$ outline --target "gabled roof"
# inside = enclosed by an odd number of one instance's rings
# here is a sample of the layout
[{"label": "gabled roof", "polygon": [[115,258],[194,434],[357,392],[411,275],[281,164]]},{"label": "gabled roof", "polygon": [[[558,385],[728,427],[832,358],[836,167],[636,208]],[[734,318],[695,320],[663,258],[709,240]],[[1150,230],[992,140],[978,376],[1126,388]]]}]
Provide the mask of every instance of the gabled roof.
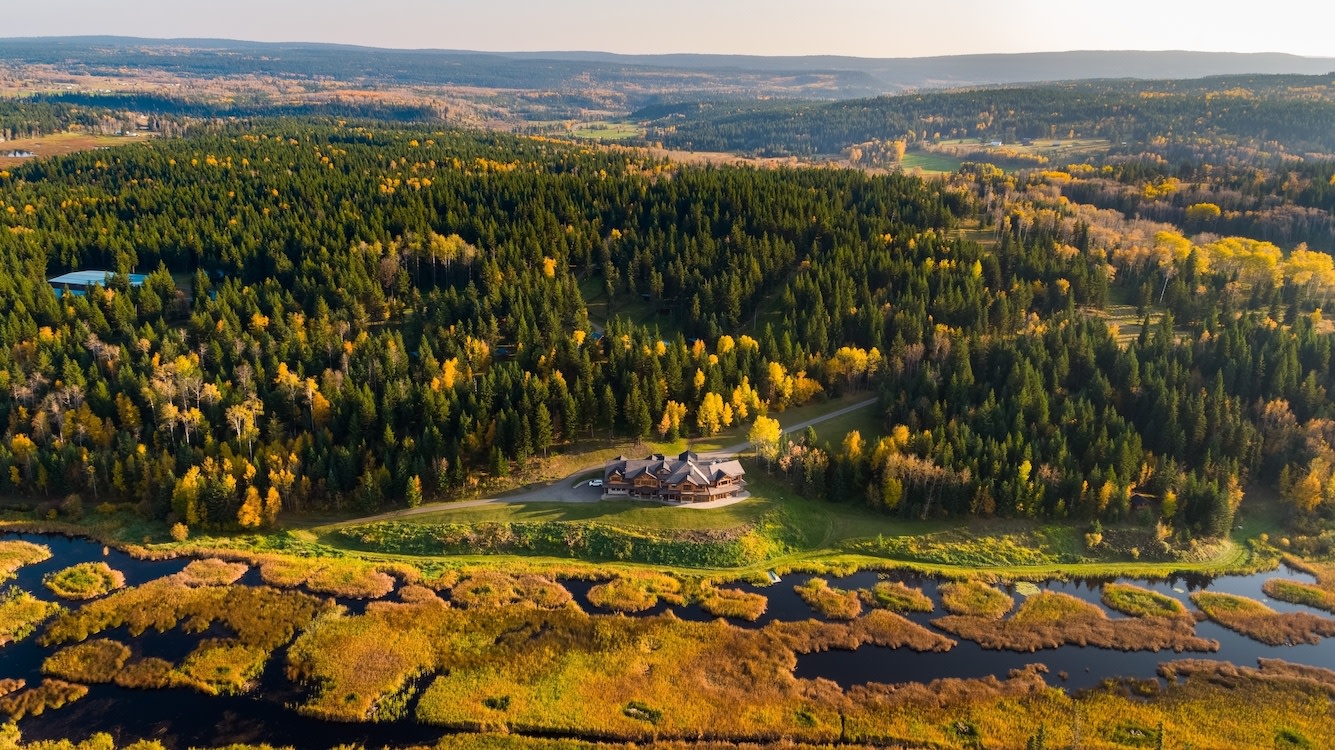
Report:
[{"label": "gabled roof", "polygon": [[632,480],[647,473],[665,484],[680,484],[688,482],[695,485],[710,485],[725,477],[741,477],[745,472],[738,460],[718,460],[702,461],[696,453],[687,452],[674,459],[660,454],[651,455],[643,459],[627,459],[620,455],[605,467],[604,478],[620,472],[625,480]]}]

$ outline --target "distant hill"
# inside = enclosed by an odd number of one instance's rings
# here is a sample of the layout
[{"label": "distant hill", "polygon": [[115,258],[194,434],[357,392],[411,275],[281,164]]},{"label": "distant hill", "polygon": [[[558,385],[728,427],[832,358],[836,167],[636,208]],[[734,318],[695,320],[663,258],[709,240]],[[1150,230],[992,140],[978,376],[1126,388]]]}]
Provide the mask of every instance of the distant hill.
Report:
[{"label": "distant hill", "polygon": [[211,76],[258,74],[304,77],[327,76],[350,81],[554,91],[595,88],[619,92],[633,108],[657,101],[744,95],[818,99],[847,99],[916,89],[1066,80],[1121,78],[1170,79],[1239,74],[1324,74],[1335,70],[1335,58],[1312,58],[1280,53],[1230,53],[1175,51],[1085,51],[879,59],[833,56],[773,57],[686,54],[626,55],[598,52],[481,52],[450,50],[401,50],[325,44],[271,43],[205,39],[144,39],[121,37],[0,38],[0,61],[55,65],[92,73],[114,74],[127,68],[166,70],[180,75]]}]

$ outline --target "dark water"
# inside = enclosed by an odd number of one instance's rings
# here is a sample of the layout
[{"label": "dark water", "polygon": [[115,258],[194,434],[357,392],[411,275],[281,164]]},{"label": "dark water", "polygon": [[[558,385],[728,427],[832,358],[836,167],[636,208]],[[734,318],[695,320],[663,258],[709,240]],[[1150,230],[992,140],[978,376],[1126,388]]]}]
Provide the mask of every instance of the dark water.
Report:
[{"label": "dark water", "polygon": [[[84,738],[105,731],[121,742],[155,738],[171,749],[253,741],[313,750],[354,742],[371,748],[435,743],[447,730],[422,726],[407,720],[377,724],[343,724],[302,717],[289,707],[303,703],[306,693],[284,677],[285,651],[280,649],[270,660],[255,692],[244,696],[208,696],[186,689],[139,691],[108,685],[92,685],[87,696],[65,707],[23,719],[18,725],[26,739]],[[1266,646],[1207,621],[1197,625],[1198,636],[1220,641],[1218,652],[1126,652],[1077,647],[1046,649],[1031,653],[986,650],[966,639],[944,654],[870,646],[800,655],[795,673],[800,678],[826,678],[846,687],[866,683],[923,682],[941,678],[1005,677],[1011,670],[1037,663],[1047,666],[1050,683],[1074,690],[1095,686],[1110,677],[1153,678],[1160,664],[1181,658],[1212,659],[1253,666],[1258,658],[1273,658],[1335,670],[1335,643],[1281,647]],[[50,547],[52,559],[20,569],[12,583],[47,599],[50,593],[40,584],[43,575],[79,562],[104,561],[125,574],[129,586],[179,572],[188,560],[142,561],[96,543],[60,536],[10,535],[1,538],[21,538]],[[1277,575],[1310,583],[1312,576],[1287,570],[1248,576],[1188,577],[1156,582],[1129,581],[1173,597],[1190,607],[1189,592],[1206,589],[1252,597],[1280,611],[1313,611],[1306,607],[1269,600],[1260,589],[1264,581]],[[741,628],[759,628],[771,622],[820,618],[793,590],[806,576],[796,575],[769,587],[735,584],[736,589],[761,593],[768,599],[768,609],[757,622],[731,621]],[[123,628],[103,634],[130,645],[135,657],[155,656],[179,663],[203,637],[227,635],[220,629],[203,634],[149,632],[132,638]],[[897,580],[922,590],[938,604],[938,612],[911,614],[908,618],[930,628],[931,620],[941,615],[937,580],[913,574],[863,572],[829,580],[832,586],[846,589],[870,587],[880,580]],[[16,677],[38,684],[42,660],[52,652],[30,639],[0,649],[0,677]],[[1039,584],[1041,588],[1068,593],[1098,605],[1102,581],[1052,582]],[[702,621],[718,619],[695,606],[680,607],[661,604],[637,616],[655,616],[671,610],[677,618]],[[579,606],[591,613],[603,612],[588,602],[591,581],[563,581]],[[253,568],[239,583],[253,586],[262,582]],[[339,600],[357,613],[366,602]]]}]

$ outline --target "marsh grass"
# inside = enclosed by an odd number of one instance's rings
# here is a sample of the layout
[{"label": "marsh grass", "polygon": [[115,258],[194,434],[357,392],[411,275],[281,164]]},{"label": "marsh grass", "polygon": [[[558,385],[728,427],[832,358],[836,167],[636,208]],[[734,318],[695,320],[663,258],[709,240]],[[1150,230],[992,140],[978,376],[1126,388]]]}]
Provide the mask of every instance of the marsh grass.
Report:
[{"label": "marsh grass", "polygon": [[154,656],[127,663],[115,676],[114,681],[117,686],[134,689],[160,689],[184,685],[185,681],[180,674],[176,672],[172,663]]},{"label": "marsh grass", "polygon": [[7,580],[21,567],[46,560],[52,556],[48,547],[21,540],[6,540],[0,542],[0,581]]},{"label": "marsh grass", "polygon": [[594,606],[602,609],[625,613],[641,612],[653,608],[661,600],[673,605],[682,606],[687,602],[682,595],[682,583],[672,576],[656,573],[625,574],[591,588],[588,594],[588,600]]},{"label": "marsh grass", "polygon": [[105,562],[87,562],[68,567],[48,574],[43,579],[43,584],[56,595],[66,600],[85,600],[92,599],[124,586],[125,578],[121,572],[113,569]]},{"label": "marsh grass", "polygon": [[39,624],[62,609],[57,604],[40,600],[31,594],[14,586],[10,587],[0,593],[0,646],[21,640],[32,634]]},{"label": "marsh grass", "polygon": [[945,652],[957,645],[955,641],[890,611],[879,609],[848,622],[825,622],[814,620],[795,622],[775,622],[766,626],[766,631],[773,634],[795,653],[800,654],[822,652],[831,649],[853,650],[868,644],[889,648],[907,648],[917,651]]},{"label": "marsh grass", "polygon": [[979,581],[967,580],[942,584],[940,590],[943,607],[952,614],[978,618],[1001,619],[1014,605],[1014,600],[1009,595],[990,585]]},{"label": "marsh grass", "polygon": [[1283,579],[1270,579],[1264,582],[1262,589],[1266,595],[1277,600],[1306,606],[1335,614],[1335,589]]},{"label": "marsh grass", "polygon": [[268,651],[260,647],[247,645],[234,639],[207,639],[202,642],[183,662],[177,671],[186,681],[204,692],[215,694],[232,694],[246,691],[254,678],[258,677],[269,655]]},{"label": "marsh grass", "polygon": [[192,561],[176,576],[178,580],[187,585],[196,586],[223,586],[232,584],[239,580],[250,567],[244,563],[230,562],[215,558],[209,558]]},{"label": "marsh grass", "polygon": [[25,689],[0,697],[0,713],[6,714],[14,721],[18,721],[29,715],[41,715],[48,709],[57,709],[86,695],[89,689],[83,685],[69,683],[58,679],[45,679],[39,686]]},{"label": "marsh grass", "polygon": [[869,589],[860,589],[857,593],[861,600],[869,607],[887,609],[898,613],[915,612],[931,612],[935,608],[931,598],[918,589],[912,588],[900,582],[881,581],[877,583]]},{"label": "marsh grass", "polygon": [[862,612],[862,604],[858,591],[847,591],[830,587],[824,578],[814,577],[803,583],[794,587],[799,597],[817,612],[828,619],[849,620],[857,617]]},{"label": "marsh grass", "polygon": [[450,592],[451,601],[457,605],[472,609],[501,607],[514,605],[550,609],[566,606],[572,601],[572,596],[565,587],[554,581],[540,576],[527,574],[513,575],[497,571],[476,571],[454,585]]},{"label": "marsh grass", "polygon": [[1102,587],[1101,600],[1109,608],[1126,615],[1134,617],[1178,617],[1187,615],[1187,610],[1181,602],[1173,598],[1151,590],[1129,584],[1109,583]]},{"label": "marsh grass", "polygon": [[1112,620],[1096,605],[1065,593],[1045,591],[1025,599],[1010,618],[1001,620],[986,616],[950,615],[932,621],[937,627],[980,644],[983,648],[1033,652],[1042,648],[1055,648],[1065,645],[1091,646],[1129,651],[1137,650],[1214,651],[1219,648],[1218,642],[1198,637],[1195,633],[1195,619],[1185,616],[1170,617],[1152,616]]},{"label": "marsh grass", "polygon": [[711,585],[702,587],[698,599],[700,607],[706,612],[715,616],[735,618],[755,622],[768,608],[768,599],[762,594],[729,588],[719,588]]},{"label": "marsh grass", "polygon": [[329,607],[329,603],[307,594],[262,587],[193,587],[168,579],[159,579],[134,588],[121,590],[57,617],[42,635],[39,642],[47,646],[85,639],[103,631],[123,626],[135,637],[149,628],[164,632],[180,624],[188,632],[202,632],[217,622],[229,628],[245,644],[271,650],[286,643],[319,612]]},{"label": "marsh grass", "polygon": [[380,599],[393,590],[395,582],[392,576],[371,564],[356,560],[329,558],[314,559],[282,557],[268,557],[260,563],[260,574],[265,583],[286,588],[293,588],[304,585],[311,590],[345,598],[362,599]]},{"label": "marsh grass", "polygon": [[90,684],[112,682],[124,666],[131,653],[129,648],[122,643],[109,639],[93,639],[64,648],[49,656],[42,665],[42,673],[68,681]]},{"label": "marsh grass", "polygon": [[1303,612],[1280,613],[1253,599],[1230,594],[1214,592],[1196,592],[1191,595],[1192,602],[1210,619],[1227,628],[1258,641],[1272,646],[1320,643],[1321,638],[1335,636],[1335,620]]}]

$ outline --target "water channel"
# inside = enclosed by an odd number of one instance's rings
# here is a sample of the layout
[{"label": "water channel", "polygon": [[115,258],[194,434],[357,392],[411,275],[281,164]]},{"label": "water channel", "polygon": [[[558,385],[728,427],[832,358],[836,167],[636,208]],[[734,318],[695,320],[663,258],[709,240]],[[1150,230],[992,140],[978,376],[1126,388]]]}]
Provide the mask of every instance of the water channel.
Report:
[{"label": "water channel", "polygon": [[[303,717],[288,707],[303,701],[303,692],[282,675],[285,654],[281,649],[271,658],[257,690],[242,696],[207,696],[187,689],[131,690],[112,685],[93,685],[84,699],[18,722],[25,739],[83,739],[96,732],[107,732],[120,742],[155,738],[171,748],[248,742],[315,750],[352,742],[374,747],[432,743],[449,730],[417,724],[410,719],[378,724],[342,724]],[[829,679],[844,687],[871,682],[894,683],[950,678],[1005,677],[1010,671],[1036,662],[1047,666],[1049,683],[1077,691],[1116,677],[1154,678],[1160,664],[1178,659],[1213,659],[1253,667],[1260,658],[1272,658],[1335,670],[1335,643],[1271,647],[1204,620],[1196,626],[1197,635],[1220,642],[1218,652],[1127,652],[1071,646],[1026,653],[986,650],[963,638],[947,653],[925,653],[872,646],[799,655],[796,677]],[[42,598],[51,598],[42,583],[43,575],[80,562],[101,561],[124,573],[129,587],[181,571],[189,560],[144,561],[91,541],[49,535],[9,534],[0,539],[22,539],[49,547],[53,558],[18,570],[12,583]],[[1323,612],[1270,599],[1260,590],[1264,581],[1277,576],[1312,583],[1310,575],[1286,569],[1257,575],[1179,578],[1163,581],[1125,580],[1178,599],[1190,608],[1189,593],[1203,589],[1251,597],[1279,611]],[[768,597],[768,609],[757,622],[732,621],[738,627],[757,628],[772,622],[820,618],[792,588],[807,578],[798,574],[770,587],[736,586]],[[831,586],[844,589],[867,588],[882,580],[897,580],[921,590],[933,599],[937,612],[908,614],[908,618],[931,629],[930,620],[941,615],[937,579],[911,574],[864,572],[830,580]],[[51,652],[31,638],[0,648],[0,678],[23,678],[32,686],[41,682],[40,665]],[[150,631],[133,639],[122,629],[103,635],[132,643],[138,653],[179,662],[199,639],[175,629],[161,634]],[[1100,580],[1039,582],[1042,589],[1067,593],[1100,606]],[[670,610],[680,619],[716,620],[696,606],[672,607],[662,604],[638,616],[655,616]],[[589,581],[562,581],[585,611],[598,612],[588,601]],[[261,583],[254,568],[237,585]],[[340,601],[359,612],[365,602]],[[1018,603],[1023,596],[1011,590]]]}]

